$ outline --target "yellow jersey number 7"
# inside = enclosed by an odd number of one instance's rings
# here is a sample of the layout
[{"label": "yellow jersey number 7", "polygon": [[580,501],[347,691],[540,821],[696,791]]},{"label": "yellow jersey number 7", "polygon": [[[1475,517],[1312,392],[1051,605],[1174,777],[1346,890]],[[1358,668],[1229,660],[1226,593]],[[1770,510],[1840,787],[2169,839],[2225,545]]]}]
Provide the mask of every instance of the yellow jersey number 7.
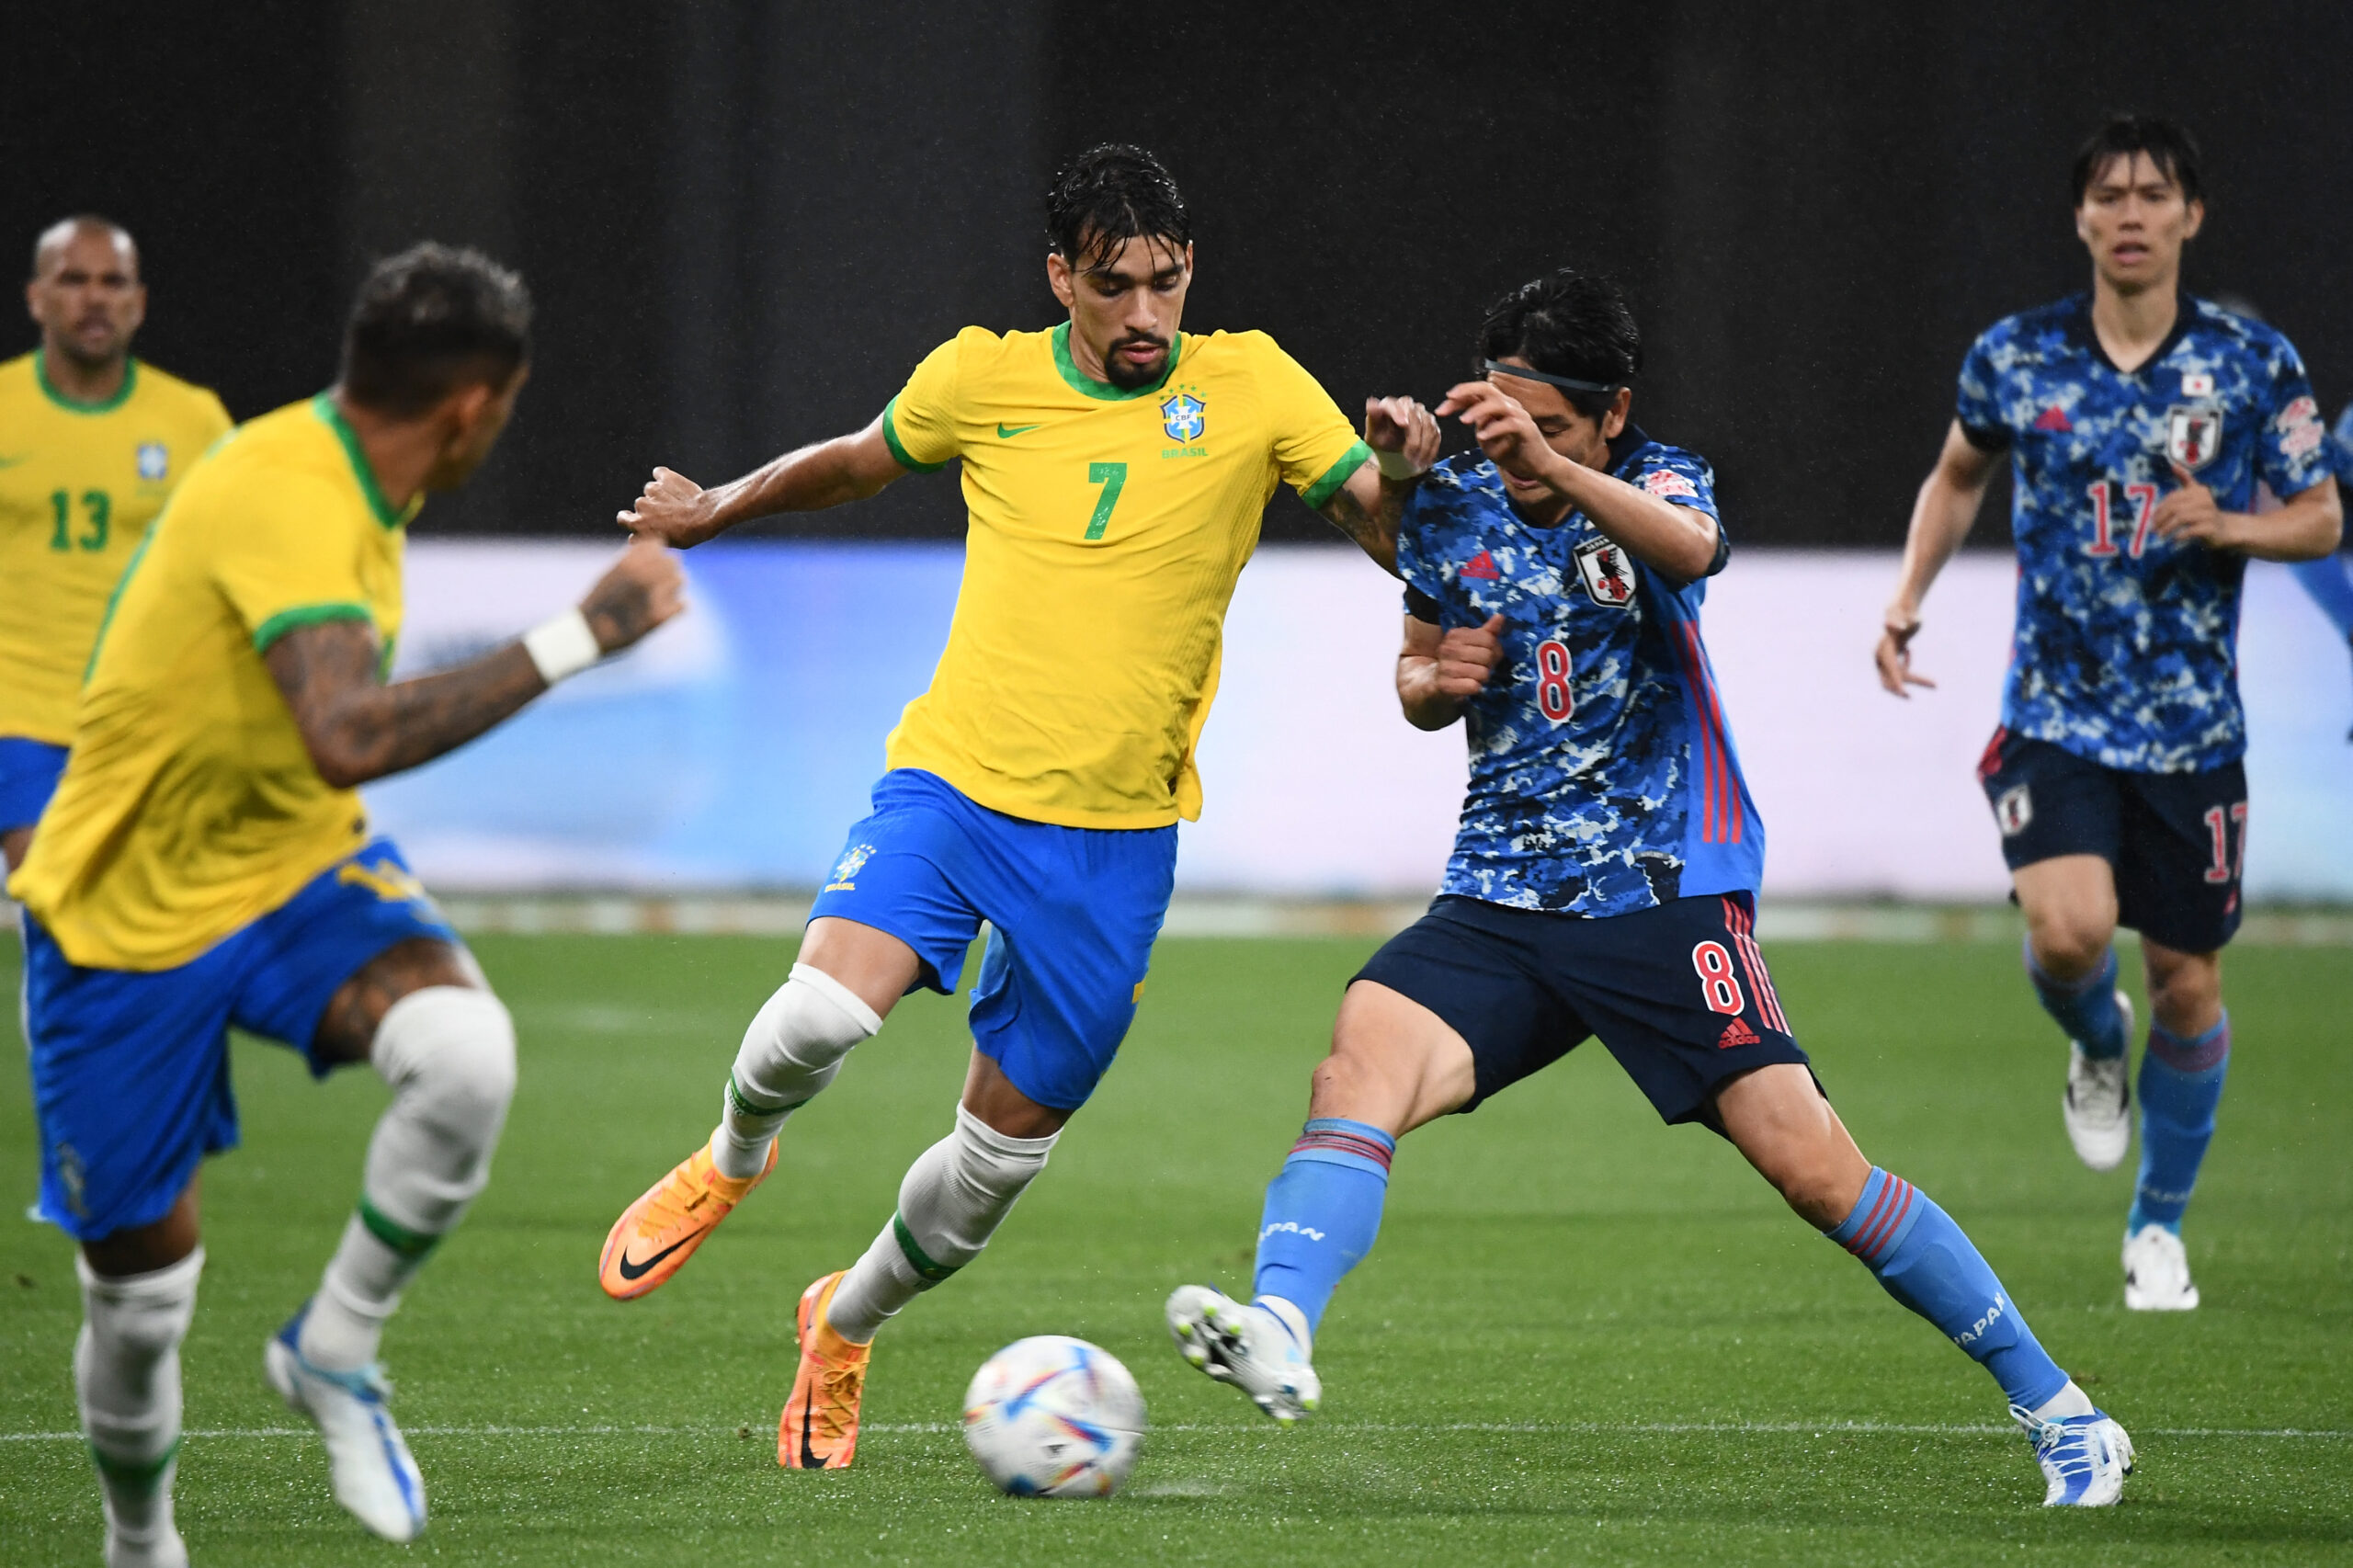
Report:
[{"label": "yellow jersey number 7", "polygon": [[1083,537],[1087,541],[1098,540],[1103,538],[1124,485],[1128,466],[1124,461],[1096,461],[1089,464],[1088,483],[1103,486]]}]

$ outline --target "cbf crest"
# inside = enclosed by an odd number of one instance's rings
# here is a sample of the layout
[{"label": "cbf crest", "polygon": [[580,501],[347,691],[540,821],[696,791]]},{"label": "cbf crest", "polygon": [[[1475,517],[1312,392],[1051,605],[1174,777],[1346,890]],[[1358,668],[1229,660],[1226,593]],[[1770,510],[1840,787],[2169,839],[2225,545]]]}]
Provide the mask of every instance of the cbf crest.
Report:
[{"label": "cbf crest", "polygon": [[142,442],[136,449],[135,457],[137,475],[142,481],[153,483],[164,480],[168,471],[168,449],[164,443],[156,441]]},{"label": "cbf crest", "polygon": [[2174,406],[2167,415],[2166,449],[2168,459],[2186,471],[2195,472],[2211,460],[2221,447],[2222,425],[2220,411],[2212,406]]},{"label": "cbf crest", "polygon": [[1204,402],[1188,391],[1179,390],[1159,403],[1165,434],[1173,440],[1181,443],[1190,443],[1197,440],[1204,434],[1206,426]]},{"label": "cbf crest", "polygon": [[1634,597],[1635,582],[1632,565],[1622,549],[1606,538],[1594,538],[1577,546],[1573,554],[1580,578],[1593,602],[1604,608],[1624,608]]}]

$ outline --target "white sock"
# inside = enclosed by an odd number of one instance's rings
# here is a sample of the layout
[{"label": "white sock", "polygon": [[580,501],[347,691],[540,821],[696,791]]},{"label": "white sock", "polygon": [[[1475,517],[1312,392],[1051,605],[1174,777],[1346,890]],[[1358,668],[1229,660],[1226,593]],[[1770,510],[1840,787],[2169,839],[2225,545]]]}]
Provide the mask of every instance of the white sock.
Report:
[{"label": "white sock", "polygon": [[302,1325],[297,1346],[303,1358],[325,1369],[355,1370],[375,1360],[383,1325],[396,1309],[401,1292],[438,1241],[456,1225],[483,1185],[517,1079],[513,1023],[504,1006],[487,990],[437,985],[411,992],[387,1010],[374,1039],[370,1058],[395,1095],[370,1140],[360,1203],[331,1260]]},{"label": "white sock", "polygon": [[85,1314],[74,1351],[75,1383],[82,1426],[99,1470],[110,1537],[133,1551],[151,1547],[161,1557],[177,1540],[171,1497],[183,1411],[178,1351],[191,1320],[205,1253],[200,1246],[176,1264],[142,1275],[102,1278],[76,1255]]},{"label": "white sock", "polygon": [[722,1119],[710,1142],[713,1166],[721,1176],[740,1181],[758,1175],[765,1166],[769,1149],[787,1119],[831,1083],[847,1051],[880,1030],[881,1019],[854,993],[829,975],[804,964],[794,964],[786,983],[769,997],[746,1030],[723,1096]]},{"label": "white sock", "polygon": [[955,1131],[920,1155],[903,1180],[897,1212],[836,1290],[826,1316],[831,1328],[853,1344],[870,1342],[882,1323],[919,1293],[940,1282],[978,1256],[1030,1181],[1042,1170],[1059,1133],[1038,1139],[1017,1139],[996,1131],[960,1105]]},{"label": "white sock", "polygon": [[1303,1311],[1287,1299],[1269,1295],[1256,1297],[1253,1303],[1267,1310],[1279,1320],[1296,1339],[1302,1352],[1312,1358],[1313,1335]]},{"label": "white sock", "polygon": [[2093,1414],[2097,1408],[2082,1389],[2071,1379],[2060,1392],[2029,1414],[2039,1420],[2055,1420]]}]

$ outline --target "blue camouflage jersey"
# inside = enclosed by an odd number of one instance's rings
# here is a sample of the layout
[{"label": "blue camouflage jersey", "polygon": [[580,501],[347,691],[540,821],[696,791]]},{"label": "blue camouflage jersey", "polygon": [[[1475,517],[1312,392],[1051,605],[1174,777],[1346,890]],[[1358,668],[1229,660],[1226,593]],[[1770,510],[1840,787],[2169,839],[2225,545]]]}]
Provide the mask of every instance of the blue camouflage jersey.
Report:
[{"label": "blue camouflage jersey", "polygon": [[[1449,630],[1505,616],[1501,664],[1465,709],[1471,778],[1442,892],[1512,907],[1601,916],[1631,913],[1686,896],[1756,890],[1761,874],[1764,829],[1743,777],[1698,625],[1705,582],[1682,584],[1639,563],[1577,512],[1554,528],[1531,527],[1512,509],[1495,467],[1475,452],[1442,461],[1416,487],[1401,517],[1398,561],[1409,613]],[[1610,473],[1660,497],[1715,516],[1711,469],[1697,455],[1653,441],[1631,425],[1610,447]]]},{"label": "blue camouflage jersey", "polygon": [[2002,320],[1976,340],[1959,376],[1958,420],[1979,449],[2014,453],[2013,529],[2020,563],[2014,649],[2001,720],[2010,733],[2049,742],[2101,766],[2137,772],[2190,772],[2226,766],[2244,756],[2246,731],[2236,683],[2235,638],[2245,556],[2160,538],[2149,525],[2160,499],[2179,487],[2172,464],[2190,472],[2225,511],[2251,510],[2258,481],[2285,499],[2327,477],[2326,432],[2298,353],[2275,329],[2184,295],[2174,332],[2137,371],[2118,370],[2097,343],[2086,294]]},{"label": "blue camouflage jersey", "polygon": [[2330,446],[2331,467],[2341,487],[2353,486],[2353,403],[2348,403],[2342,412],[2333,432]]}]

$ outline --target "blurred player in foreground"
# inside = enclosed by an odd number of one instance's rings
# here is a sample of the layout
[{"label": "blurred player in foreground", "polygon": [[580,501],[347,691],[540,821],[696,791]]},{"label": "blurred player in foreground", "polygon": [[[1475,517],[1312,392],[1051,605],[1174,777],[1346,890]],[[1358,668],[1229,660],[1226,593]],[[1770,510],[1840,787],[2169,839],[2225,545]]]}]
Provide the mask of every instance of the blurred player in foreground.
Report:
[{"label": "blurred player in foreground", "polygon": [[1397,544],[1407,608],[1395,682],[1407,720],[1429,731],[1465,722],[1472,776],[1443,890],[1424,918],[1381,948],[1347,988],[1327,1059],[1314,1071],[1306,1128],[1267,1194],[1249,1305],[1204,1286],[1181,1287],[1167,1301],[1168,1324],[1186,1358],[1287,1424],[1320,1402],[1312,1338],[1339,1280],[1374,1244],[1397,1138],[1444,1114],[1468,1111],[1597,1034],[1668,1122],[1699,1121],[1731,1141],[1801,1216],[1859,1258],[1893,1297],[1935,1324],[1995,1376],[2036,1447],[2052,1504],[2113,1504],[2131,1463],[2131,1443],[2041,1349],[1993,1271],[1955,1222],[1926,1195],[1861,1155],[1823,1093],[1782,1013],[1753,933],[1765,832],[1744,780],[1698,625],[1706,582],[1729,558],[1705,460],[1650,437],[1628,420],[1642,349],[1635,321],[1612,285],[1564,271],[1518,289],[1490,311],[1478,337],[1485,380],[1455,386],[1438,410],[1472,426],[1482,451],[1444,461],[1423,479],[1404,509]]},{"label": "blurred player in foreground", "polygon": [[[1285,482],[1386,566],[1401,498],[1324,389],[1262,333],[1180,333],[1194,259],[1188,210],[1165,169],[1140,149],[1108,145],[1083,154],[1058,175],[1049,194],[1047,280],[1070,319],[1047,333],[966,329],[928,356],[875,422],[710,491],[661,469],[624,525],[688,546],[749,517],[835,506],[960,459],[971,521],[963,584],[940,665],[888,741],[887,770],[815,903],[797,964],[745,1034],[710,1138],[620,1215],[599,1258],[603,1289],[628,1300],[663,1284],[775,1164],[779,1129],[833,1080],[846,1056],[916,986],[953,994],[969,945],[985,919],[992,930],[969,1013],[975,1046],[953,1130],[906,1173],[895,1213],[855,1267],[813,1282],[798,1305],[801,1364],[779,1425],[779,1462],[801,1469],[850,1464],[871,1342],[885,1319],[978,1256],[1109,1064],[1133,1017],[1172,888],[1177,819],[1198,817],[1201,795],[1192,753],[1217,685],[1222,619],[1275,486]],[[1437,449],[1436,422],[1370,407],[1366,435],[1377,445]]]},{"label": "blurred player in foreground", "polygon": [[[2298,562],[2291,568],[2298,581],[2353,653],[2353,560],[2342,554],[2334,553]],[[2331,464],[2340,488],[2353,482],[2353,404],[2348,404],[2342,412],[2329,441]]]},{"label": "blurred player in foreground", "polygon": [[355,787],[437,757],[492,727],[568,674],[636,641],[679,608],[676,561],[650,541],[633,546],[574,611],[469,664],[392,685],[382,676],[402,619],[404,529],[427,493],[455,488],[486,459],[525,380],[529,303],[519,278],[474,254],[425,244],[378,265],[359,291],[335,388],[250,423],[195,466],[126,574],[92,662],[64,776],[11,891],[26,904],[25,1007],[42,1160],[41,1214],[78,1239],[85,1315],[74,1359],[81,1416],[103,1482],[112,1568],[187,1562],[170,1504],[181,1408],[177,1359],[203,1263],[197,1216],[199,1161],[238,1141],[225,1033],[232,1025],[301,1051],[313,1074],[369,1062],[393,1090],[368,1149],[360,1199],[315,1295],[265,1346],[265,1371],[281,1395],[322,1431],[336,1498],[379,1536],[412,1540],[426,1520],[422,1482],[388,1410],[376,1346],[404,1287],[482,1187],[515,1082],[510,1018],[388,839],[370,836]]},{"label": "blurred player in foreground", "polygon": [[109,595],[147,528],[190,464],[231,426],[216,395],[137,361],[130,351],[147,308],[136,247],[129,233],[101,218],[64,219],[40,233],[26,301],[42,339],[36,350],[0,365],[0,858],[11,870],[22,861],[33,827],[64,766],[77,694]]},{"label": "blurred player in foreground", "polygon": [[[2188,1311],[2200,1302],[2178,1230],[2212,1132],[2232,1045],[2221,989],[2220,950],[2238,926],[2248,813],[2234,642],[2246,560],[2313,561],[2336,550],[2342,518],[2322,420],[2296,349],[2277,331],[2179,291],[2182,251],[2204,220],[2198,146],[2184,130],[2159,119],[2112,119],[2083,144],[2074,166],[2075,223],[2093,264],[2091,291],[2005,319],[1979,336],[1961,369],[1957,416],[1912,514],[1902,574],[1875,654],[1882,685],[1894,695],[1934,683],[1912,669],[1909,650],[1928,586],[1970,530],[2002,451],[2013,454],[2013,529],[2020,562],[2015,642],[2001,720],[1979,767],[2027,925],[2025,964],[2038,998],[2072,1040],[2063,1116],[2076,1154],[2094,1170],[2113,1169],[2131,1144],[2128,1058],[2132,1019],[2111,943],[2119,924],[2139,930],[2154,1016],[2139,1074],[2143,1153],[2121,1256],[2129,1309]],[[2254,511],[2258,483],[2282,501],[2278,510]]]}]

